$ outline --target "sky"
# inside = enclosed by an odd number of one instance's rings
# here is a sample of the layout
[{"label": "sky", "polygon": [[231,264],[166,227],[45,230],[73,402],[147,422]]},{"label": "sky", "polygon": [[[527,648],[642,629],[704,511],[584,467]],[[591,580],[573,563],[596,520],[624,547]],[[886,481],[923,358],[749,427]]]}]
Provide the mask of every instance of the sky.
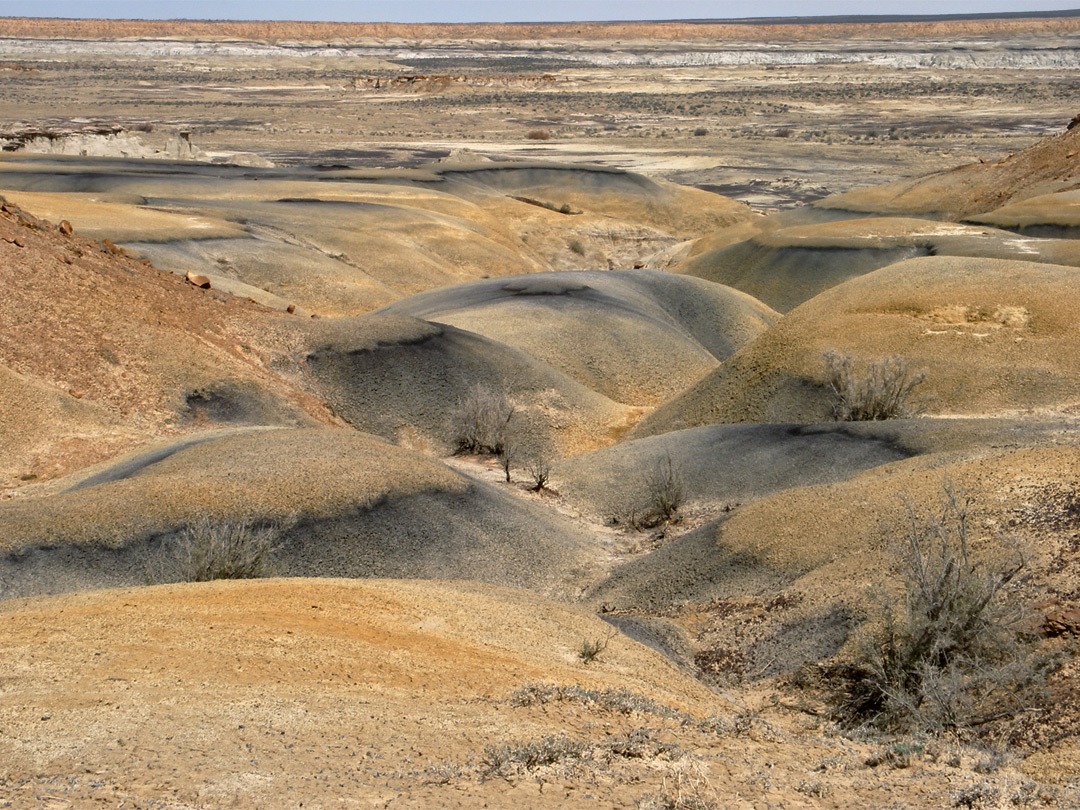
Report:
[{"label": "sky", "polygon": [[325,0],[305,3],[294,0],[187,0],[177,3],[115,0],[0,0],[0,16],[163,19],[234,19],[321,20],[351,22],[520,22],[682,19],[854,15],[918,15],[1067,10],[1080,8],[1080,0],[887,0],[751,0],[583,0],[351,0]]}]

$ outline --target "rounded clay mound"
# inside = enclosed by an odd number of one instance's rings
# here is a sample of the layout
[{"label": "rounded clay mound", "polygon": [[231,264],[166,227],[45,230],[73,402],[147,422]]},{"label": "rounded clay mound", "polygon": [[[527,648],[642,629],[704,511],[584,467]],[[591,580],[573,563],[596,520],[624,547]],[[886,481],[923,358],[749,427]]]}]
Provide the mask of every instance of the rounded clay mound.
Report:
[{"label": "rounded clay mound", "polygon": [[617,519],[620,523],[632,513],[647,515],[653,490],[651,481],[663,475],[668,458],[683,490],[686,506],[726,507],[782,489],[841,480],[867,469],[904,458],[911,454],[896,440],[895,432],[852,431],[847,426],[832,423],[818,426],[778,425],[712,425],[629,441],[561,462],[553,469],[553,486],[572,503],[601,519]]},{"label": "rounded clay mound", "polygon": [[748,503],[646,555],[626,562],[589,593],[589,599],[612,615],[661,615],[688,637],[728,651],[743,671],[757,676],[787,672],[834,655],[861,622],[874,591],[890,577],[896,549],[910,524],[909,503],[920,520],[940,513],[946,487],[951,487],[961,502],[969,497],[969,541],[974,559],[1016,548],[1023,549],[1029,569],[1067,591],[1076,575],[1067,565],[1051,565],[1056,554],[1072,559],[1064,536],[1044,537],[1045,526],[1069,520],[1067,495],[1076,484],[1080,449],[1075,446],[971,451],[963,461],[932,454],[883,465],[836,483],[787,489]]},{"label": "rounded clay mound", "polygon": [[51,485],[38,495],[5,502],[0,507],[0,530],[5,552],[1,583],[7,596],[140,583],[155,572],[159,563],[166,579],[172,574],[179,531],[205,517],[213,524],[276,525],[280,530],[272,569],[284,575],[474,579],[550,592],[573,590],[571,582],[587,576],[595,555],[589,535],[560,516],[486,483],[474,482],[433,459],[364,434],[345,430],[269,430],[192,437],[172,445],[155,447]]},{"label": "rounded clay mound", "polygon": [[740,421],[815,423],[832,419],[835,397],[827,384],[824,352],[851,354],[858,374],[869,363],[895,356],[903,357],[912,373],[925,370],[926,381],[916,389],[914,398],[929,414],[978,415],[1065,409],[1080,401],[1080,337],[1075,328],[1075,313],[1080,303],[1080,271],[1070,267],[1003,260],[929,256],[895,264],[829,289],[789,313],[754,343],[731,358],[693,388],[653,413],[636,428],[637,435],[648,435],[703,424]]},{"label": "rounded clay mound", "polygon": [[[480,761],[486,748],[552,736],[582,738],[599,748],[647,722],[677,735],[683,711],[702,718],[715,710],[717,696],[657,653],[616,633],[597,617],[530,594],[471,583],[317,580],[264,580],[103,591],[3,603],[4,723],[17,740],[0,751],[0,768],[20,771],[34,761],[34,797],[50,783],[64,783],[63,795],[77,804],[164,801],[171,807],[222,806],[236,801],[239,782],[243,806],[279,806],[282,795],[302,795],[306,805],[340,805],[343,788],[360,802],[395,794],[412,806],[434,807],[498,805],[566,807],[563,796],[536,804],[536,791],[515,791],[502,780],[463,781],[441,791],[430,781],[442,765]],[[582,639],[609,639],[602,655],[586,666],[577,656]],[[385,766],[412,756],[418,771],[393,777],[394,789],[387,793]],[[557,693],[562,687],[570,698],[520,706],[512,695]],[[83,777],[88,763],[109,773],[108,784]],[[46,694],[42,692],[42,660],[55,678]],[[626,803],[646,789],[638,783],[625,793]],[[596,695],[598,703],[572,700],[572,696]]]},{"label": "rounded clay mound", "polygon": [[352,318],[325,320],[281,320],[282,336],[273,338],[278,352],[289,352],[278,360],[283,368],[298,370],[297,382],[330,403],[335,412],[356,428],[396,440],[411,441],[413,437],[443,449],[454,449],[458,406],[477,386],[507,396],[514,408],[513,425],[523,444],[546,446],[561,456],[582,452],[610,443],[638,417],[639,412],[611,401],[525,353],[485,337],[448,326],[393,314],[374,314]]},{"label": "rounded clay mound", "polygon": [[672,271],[710,280],[742,290],[781,312],[787,312],[826,289],[853,278],[903,260],[923,256],[950,255],[1010,259],[1080,266],[1080,242],[1064,239],[1047,240],[1027,238],[996,229],[898,217],[881,217],[835,221],[768,229],[744,241],[699,253],[678,265]]},{"label": "rounded clay mound", "polygon": [[479,281],[431,292],[400,301],[382,310],[448,324],[477,333],[529,354],[615,401],[633,405],[654,405],[670,398],[701,378],[722,360],[753,340],[776,319],[776,314],[748,295],[710,283],[649,270],[610,272],[603,271],[537,274]]},{"label": "rounded clay mound", "polygon": [[1037,237],[1057,237],[1076,240],[1080,237],[1080,189],[1033,197],[1008,204],[987,213],[969,217],[969,221],[1011,230]]},{"label": "rounded clay mound", "polygon": [[1075,158],[1080,148],[1080,127],[1075,126],[1065,132],[1039,141],[1026,149],[995,161],[984,161],[910,180],[902,180],[835,195],[812,203],[814,207],[901,216],[930,216],[947,219],[960,219],[991,211],[1003,205],[1041,195],[1074,189],[1080,186],[1080,163]]}]

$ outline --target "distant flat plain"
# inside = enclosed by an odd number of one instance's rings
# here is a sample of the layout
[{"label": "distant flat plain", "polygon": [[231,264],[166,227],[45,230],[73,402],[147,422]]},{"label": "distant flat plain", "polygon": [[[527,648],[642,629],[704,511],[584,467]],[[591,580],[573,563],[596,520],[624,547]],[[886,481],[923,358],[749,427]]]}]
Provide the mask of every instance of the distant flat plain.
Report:
[{"label": "distant flat plain", "polygon": [[153,130],[137,134],[151,147],[184,130],[210,156],[252,151],[276,163],[360,167],[407,165],[432,160],[462,147],[496,159],[519,158],[601,163],[714,190],[764,209],[786,207],[841,191],[1009,154],[1062,127],[1072,117],[1080,58],[1080,17],[1051,19],[966,20],[868,25],[741,25],[642,24],[555,26],[364,26],[294,24],[0,20],[0,136],[103,125]]}]

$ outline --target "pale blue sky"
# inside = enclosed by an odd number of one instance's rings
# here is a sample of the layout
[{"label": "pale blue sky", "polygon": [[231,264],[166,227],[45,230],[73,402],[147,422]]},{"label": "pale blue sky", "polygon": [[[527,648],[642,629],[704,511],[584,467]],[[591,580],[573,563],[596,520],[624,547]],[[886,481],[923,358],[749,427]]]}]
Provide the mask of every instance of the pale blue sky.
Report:
[{"label": "pale blue sky", "polygon": [[670,19],[853,15],[907,15],[1064,10],[1080,8],[1080,0],[889,0],[870,2],[863,0],[759,0],[732,2],[725,0],[545,0],[536,3],[519,0],[333,0],[301,3],[294,0],[187,0],[177,3],[147,2],[125,0],[0,0],[0,16],[147,18],[332,20],[337,21],[475,22]]}]

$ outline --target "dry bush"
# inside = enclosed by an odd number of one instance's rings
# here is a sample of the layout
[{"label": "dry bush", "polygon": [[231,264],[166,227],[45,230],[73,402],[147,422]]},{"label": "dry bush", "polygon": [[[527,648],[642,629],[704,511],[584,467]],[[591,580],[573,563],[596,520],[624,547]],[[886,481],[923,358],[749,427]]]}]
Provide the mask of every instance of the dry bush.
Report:
[{"label": "dry bush", "polygon": [[535,450],[527,458],[524,465],[525,472],[532,483],[530,489],[537,492],[545,490],[550,479],[551,464],[544,450]]},{"label": "dry bush", "polygon": [[605,651],[612,638],[617,634],[616,631],[612,631],[609,635],[602,639],[583,639],[578,652],[578,657],[583,663],[588,664],[597,659],[602,652]]},{"label": "dry bush", "polygon": [[925,371],[912,371],[906,359],[896,356],[871,362],[862,374],[856,372],[852,357],[831,350],[824,353],[829,384],[837,397],[835,416],[839,421],[869,421],[911,417],[919,414],[920,408],[912,400],[913,391],[925,380]]},{"label": "dry bush", "polygon": [[661,704],[646,696],[623,687],[619,688],[590,689],[579,686],[565,686],[547,683],[528,683],[513,692],[509,697],[509,703],[514,706],[543,705],[554,702],[571,702],[593,709],[627,715],[638,713],[688,720],[688,716]]},{"label": "dry bush", "polygon": [[541,129],[535,129],[537,130],[532,130],[527,133],[526,138],[530,140],[545,141],[550,140],[552,136],[549,131]]},{"label": "dry bush", "polygon": [[548,736],[536,740],[517,744],[496,746],[491,744],[485,748],[483,760],[485,773],[489,775],[497,774],[506,775],[521,769],[530,770],[568,760],[579,760],[585,757],[589,750],[588,743],[563,736]]},{"label": "dry bush", "polygon": [[568,247],[570,251],[580,256],[584,256],[586,252],[585,247],[581,241],[577,239],[571,239],[568,243]]},{"label": "dry bush", "polygon": [[508,438],[510,421],[514,413],[514,408],[506,394],[477,384],[459,401],[451,419],[454,432],[454,443],[458,452],[499,455],[503,450]]},{"label": "dry bush", "polygon": [[969,501],[946,481],[940,511],[926,516],[907,502],[908,526],[895,546],[895,572],[902,585],[900,599],[880,599],[880,627],[857,651],[853,661],[838,668],[836,697],[840,719],[851,725],[867,724],[894,731],[932,733],[968,730],[1019,715],[1037,700],[1054,662],[1021,632],[1022,614],[1007,589],[1026,563],[1018,549],[1002,544],[977,560],[970,547]]},{"label": "dry bush", "polygon": [[251,521],[231,522],[215,522],[204,515],[184,528],[173,545],[161,549],[158,556],[148,566],[148,579],[152,582],[203,582],[222,579],[246,579],[275,575],[274,554],[277,549],[281,529],[275,525],[258,526]]},{"label": "dry bush", "polygon": [[644,797],[639,804],[639,810],[716,810],[719,806],[717,793],[709,781],[705,765],[699,760],[686,755],[671,764],[664,775],[661,787],[657,794]]},{"label": "dry bush", "polygon": [[684,479],[680,468],[673,460],[669,452],[665,452],[664,456],[657,461],[646,480],[646,487],[650,510],[660,521],[670,521],[674,516],[685,500],[685,488]]}]

